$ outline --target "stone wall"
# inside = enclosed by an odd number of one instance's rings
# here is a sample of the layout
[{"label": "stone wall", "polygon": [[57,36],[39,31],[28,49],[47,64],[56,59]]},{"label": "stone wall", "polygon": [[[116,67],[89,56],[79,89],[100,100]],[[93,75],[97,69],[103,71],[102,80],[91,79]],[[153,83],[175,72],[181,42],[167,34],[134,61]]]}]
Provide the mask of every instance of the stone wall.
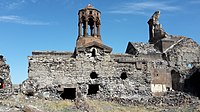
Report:
[{"label": "stone wall", "polygon": [[[99,55],[95,57],[91,57],[91,54],[85,54],[81,53],[75,58],[71,57],[71,59],[69,55],[64,55],[60,56],[56,55],[58,52],[54,54],[53,52],[45,53],[41,51],[40,55],[34,55],[29,57],[29,78],[32,79],[37,80],[38,88],[43,88],[46,86],[60,86],[63,88],[76,88],[77,93],[80,92],[82,96],[86,96],[88,94],[89,86],[92,85],[97,85],[98,91],[98,97],[132,97],[135,95],[151,95],[150,90],[150,86],[151,78],[150,74],[146,73],[143,66],[144,63],[138,64],[138,62],[124,62],[122,63],[114,61],[118,59],[123,60],[123,55],[112,55],[112,59],[110,54]],[[94,78],[92,78],[92,73],[98,75]],[[70,85],[70,87],[67,86]],[[129,56],[131,55],[126,55]]]},{"label": "stone wall", "polygon": [[3,99],[9,97],[12,93],[12,86],[10,74],[10,69],[9,64],[8,66],[5,62],[5,60],[1,54],[0,57],[0,99]]},{"label": "stone wall", "polygon": [[183,37],[182,37],[183,39],[174,46],[173,45],[173,49],[170,49],[165,53],[169,56],[167,56],[170,63],[170,66],[176,67],[181,71],[183,71],[187,69],[191,69],[192,67],[197,66],[200,62],[200,57],[199,53],[200,55],[200,50],[199,46],[196,42],[189,38]]}]

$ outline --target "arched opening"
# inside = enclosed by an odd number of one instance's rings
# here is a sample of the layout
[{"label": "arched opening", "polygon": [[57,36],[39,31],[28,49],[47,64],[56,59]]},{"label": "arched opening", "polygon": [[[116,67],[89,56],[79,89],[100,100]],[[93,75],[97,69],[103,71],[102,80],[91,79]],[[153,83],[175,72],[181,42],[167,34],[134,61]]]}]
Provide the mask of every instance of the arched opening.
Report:
[{"label": "arched opening", "polygon": [[120,77],[123,81],[124,80],[128,77],[127,76],[126,72],[123,72]]},{"label": "arched opening", "polygon": [[192,64],[187,64],[187,67],[191,69],[193,67]]},{"label": "arched opening", "polygon": [[80,25],[81,29],[80,28],[81,32],[80,30],[81,33],[80,36],[84,36],[85,32],[84,34],[85,31],[84,28],[85,27],[83,23],[79,23],[82,25]]},{"label": "arched opening", "polygon": [[181,89],[180,79],[181,77],[179,73],[174,70],[172,70],[171,73],[172,85],[172,89],[175,90],[181,90],[182,88]]},{"label": "arched opening", "polygon": [[99,90],[99,85],[97,84],[93,84],[89,85],[88,91],[88,95],[93,95],[97,94],[97,93]]},{"label": "arched opening", "polygon": [[1,77],[0,79],[0,89],[3,89],[4,87],[4,81]]},{"label": "arched opening", "polygon": [[64,90],[62,94],[59,96],[63,99],[65,99],[74,100],[76,97],[76,88],[64,88]]},{"label": "arched opening", "polygon": [[[97,36],[100,36],[100,23],[101,25],[100,20],[98,17],[96,20],[96,26],[97,30],[96,33],[97,31]],[[98,14],[98,13],[97,12],[97,14]]]},{"label": "arched opening", "polygon": [[[88,26],[88,33],[90,31],[89,35],[92,36],[94,35],[94,22],[93,18],[89,18],[88,24],[89,28]],[[89,29],[90,29],[90,30],[89,31]]]},{"label": "arched opening", "polygon": [[81,34],[80,36],[86,36],[86,32],[87,34],[86,29],[86,23],[84,15],[81,19],[82,19],[79,27],[82,27],[80,28],[81,32],[80,30]]},{"label": "arched opening", "polygon": [[197,70],[188,78],[190,79],[186,79],[185,82],[184,87],[184,91],[192,95],[196,96],[200,98],[200,83],[199,85],[200,79],[200,71],[198,70]]},{"label": "arched opening", "polygon": [[96,55],[96,50],[94,48],[92,51],[92,57],[95,57]]}]

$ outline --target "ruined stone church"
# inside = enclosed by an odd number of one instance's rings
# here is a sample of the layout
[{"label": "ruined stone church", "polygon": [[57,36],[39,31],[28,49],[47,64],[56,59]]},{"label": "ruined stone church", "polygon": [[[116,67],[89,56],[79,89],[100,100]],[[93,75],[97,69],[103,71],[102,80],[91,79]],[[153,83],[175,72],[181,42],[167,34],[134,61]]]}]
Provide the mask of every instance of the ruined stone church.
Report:
[{"label": "ruined stone church", "polygon": [[24,93],[29,94],[30,92],[26,85],[31,83],[33,88],[38,88],[33,90],[32,90],[34,94],[46,87],[56,88],[58,92],[63,99],[75,99],[79,97],[90,97],[90,96],[98,98],[126,98],[130,99],[137,98],[143,98],[154,95],[158,96],[168,91],[182,91],[200,97],[200,86],[198,83],[200,80],[200,46],[190,38],[182,36],[173,36],[166,33],[159,22],[160,11],[156,11],[148,21],[149,29],[149,43],[139,43],[129,42],[125,54],[116,54],[112,53],[112,48],[103,44],[102,40],[103,36],[101,34],[101,12],[93,7],[92,5],[88,5],[78,12],[78,35],[74,52],[43,51],[33,51],[31,56],[28,57],[28,79],[22,85]]}]

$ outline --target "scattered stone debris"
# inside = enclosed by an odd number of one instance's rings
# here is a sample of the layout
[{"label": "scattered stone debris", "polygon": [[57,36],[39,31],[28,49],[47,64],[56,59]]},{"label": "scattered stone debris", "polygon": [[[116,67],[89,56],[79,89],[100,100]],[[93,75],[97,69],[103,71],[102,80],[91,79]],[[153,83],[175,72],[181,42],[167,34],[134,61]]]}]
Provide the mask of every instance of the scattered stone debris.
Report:
[{"label": "scattered stone debris", "polygon": [[38,89],[38,85],[36,80],[32,79],[28,79],[24,81],[23,80],[21,87],[20,86],[20,91],[24,94],[28,96],[34,96],[36,93]]},{"label": "scattered stone debris", "polygon": [[185,105],[190,106],[194,108],[196,108],[200,103],[198,97],[195,97],[185,93],[176,91],[168,91],[170,92],[166,92],[163,96],[151,96],[147,97],[133,98],[109,98],[105,100],[108,101],[112,101],[118,103],[122,105],[130,105],[141,106],[154,106],[171,108],[174,107],[179,107]]},{"label": "scattered stone debris", "polygon": [[26,112],[43,112],[43,111],[31,105],[27,105],[23,107],[23,111]]}]

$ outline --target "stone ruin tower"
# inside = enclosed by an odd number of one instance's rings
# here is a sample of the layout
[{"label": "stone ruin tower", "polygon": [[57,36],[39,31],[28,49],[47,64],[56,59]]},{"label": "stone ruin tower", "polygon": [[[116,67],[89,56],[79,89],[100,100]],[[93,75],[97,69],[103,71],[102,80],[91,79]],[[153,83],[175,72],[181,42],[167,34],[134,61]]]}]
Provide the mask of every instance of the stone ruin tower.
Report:
[{"label": "stone ruin tower", "polygon": [[[85,44],[95,40],[95,41],[99,41],[97,42],[102,43],[101,39],[100,30],[100,24],[101,26],[100,19],[100,14],[102,14],[98,10],[94,8],[89,4],[89,5],[84,8],[80,10],[79,9],[78,16],[78,20],[79,18],[78,25],[78,32],[77,47],[79,47],[83,44]],[[88,37],[95,37],[93,38],[86,38]]]},{"label": "stone ruin tower", "polygon": [[[103,44],[101,39],[100,28],[101,24],[100,19],[101,12],[93,7],[92,5],[88,4],[86,7],[80,10],[79,9],[78,16],[78,20],[79,18],[78,25],[78,37],[76,42],[76,46],[75,53],[77,54],[82,52],[89,46],[97,45],[98,46],[103,48],[104,50],[105,51],[110,53],[112,50],[111,48],[104,45]],[[92,49],[92,55],[95,55],[96,51],[95,49]]]},{"label": "stone ruin tower", "polygon": [[150,36],[149,42],[150,44],[154,44],[159,40],[165,37],[166,33],[167,32],[164,32],[163,28],[162,30],[162,25],[159,23],[160,11],[156,11],[149,20],[148,22],[149,26],[149,38]]},{"label": "stone ruin tower", "polygon": [[12,91],[12,85],[10,75],[10,69],[9,64],[8,66],[5,62],[5,60],[1,54],[0,57],[0,99],[6,98],[11,95]]}]

